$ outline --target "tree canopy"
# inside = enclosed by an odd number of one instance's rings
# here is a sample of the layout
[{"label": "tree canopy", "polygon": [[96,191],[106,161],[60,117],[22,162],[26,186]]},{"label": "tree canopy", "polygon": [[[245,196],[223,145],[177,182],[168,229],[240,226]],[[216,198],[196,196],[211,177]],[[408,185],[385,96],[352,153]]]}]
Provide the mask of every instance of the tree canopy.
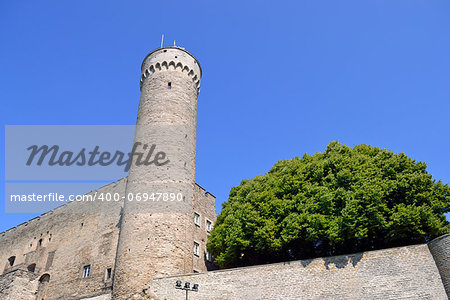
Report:
[{"label": "tree canopy", "polygon": [[240,185],[231,189],[228,201],[224,203],[208,242],[208,248],[215,257],[215,263],[222,267],[231,267],[349,253],[427,242],[433,238],[450,232],[450,226],[444,214],[449,212],[450,186],[434,180],[426,170],[426,164],[409,158],[403,153],[395,154],[390,151],[366,145],[359,145],[352,148],[334,141],[329,144],[325,152],[277,162],[268,173],[249,180],[243,180]]}]

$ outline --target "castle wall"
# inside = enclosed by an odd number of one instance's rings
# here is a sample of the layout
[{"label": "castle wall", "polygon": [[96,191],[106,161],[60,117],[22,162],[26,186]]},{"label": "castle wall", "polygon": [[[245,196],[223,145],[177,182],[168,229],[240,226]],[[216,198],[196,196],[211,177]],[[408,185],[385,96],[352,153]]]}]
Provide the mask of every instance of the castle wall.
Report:
[{"label": "castle wall", "polygon": [[36,274],[27,271],[21,270],[14,270],[1,275],[0,276],[0,299],[5,300],[32,300],[36,299],[35,291],[37,290],[38,282]]},{"label": "castle wall", "polygon": [[[113,275],[121,208],[123,201],[118,202],[72,202],[57,208],[38,217],[0,234],[0,299],[80,299],[107,300],[111,298],[112,278],[107,279],[107,269],[110,268]],[[186,221],[190,233],[189,245],[193,246],[194,240],[200,242],[201,256],[190,255],[185,258],[193,268],[188,271],[204,272],[213,265],[205,261],[204,253],[207,239],[206,220],[210,220],[214,224],[216,217],[214,196],[195,183],[193,205],[194,209],[200,216],[200,227],[194,225],[192,214]],[[114,193],[125,195],[126,178],[111,184],[87,194]],[[152,224],[146,224],[154,236],[164,236],[170,234],[166,228],[152,227]],[[164,260],[153,260],[144,259],[164,272]],[[164,253],[172,250],[162,245],[151,250],[156,253]],[[86,264],[91,266],[89,278],[83,278],[83,268]],[[40,283],[39,279],[45,274],[51,275],[48,282]],[[36,264],[34,272],[26,271],[31,264]],[[11,268],[8,258],[15,256],[15,261]],[[138,243],[145,243],[147,239],[134,241]],[[142,272],[148,271],[141,265]]]},{"label": "castle wall", "polygon": [[450,234],[448,234],[437,238],[430,242],[428,246],[435,260],[437,267],[439,271],[446,291],[449,298],[450,298]]},{"label": "castle wall", "polygon": [[[107,268],[114,268],[115,253],[117,245],[121,202],[72,202],[57,208],[25,223],[0,234],[0,273],[7,273],[13,270],[26,270],[31,264],[36,264],[34,272],[38,279],[47,273],[50,277],[48,282],[39,283],[36,298],[41,299],[78,299],[84,297],[110,293],[112,281],[106,278]],[[97,193],[117,193],[124,194],[126,179],[116,182],[98,189]],[[83,278],[83,268],[90,264],[90,274],[88,278]],[[15,256],[15,261],[11,268],[8,258]]]},{"label": "castle wall", "polygon": [[180,299],[184,296],[184,292],[175,288],[175,280],[186,281],[199,284],[199,292],[190,292],[189,297],[194,300],[208,299],[359,299],[447,299],[445,291],[435,263],[427,245],[415,245],[348,255],[322,258],[240,268],[222,270],[205,273],[176,276],[154,279],[151,284],[153,293],[160,299]]}]

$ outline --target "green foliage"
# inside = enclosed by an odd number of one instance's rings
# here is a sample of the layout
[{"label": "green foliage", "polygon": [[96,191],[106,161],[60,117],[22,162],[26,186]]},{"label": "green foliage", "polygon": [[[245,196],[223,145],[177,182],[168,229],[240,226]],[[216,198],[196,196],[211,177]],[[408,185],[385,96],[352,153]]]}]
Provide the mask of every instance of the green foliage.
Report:
[{"label": "green foliage", "polygon": [[209,239],[208,248],[216,258],[215,262],[222,267],[230,267],[357,252],[426,242],[433,238],[450,232],[450,224],[446,221],[445,214],[450,211],[450,187],[440,181],[436,182],[426,171],[426,164],[410,159],[404,153],[396,154],[389,151],[366,145],[359,145],[352,148],[332,141],[325,152],[277,162],[267,174],[243,181],[231,190],[228,201],[224,205]]}]

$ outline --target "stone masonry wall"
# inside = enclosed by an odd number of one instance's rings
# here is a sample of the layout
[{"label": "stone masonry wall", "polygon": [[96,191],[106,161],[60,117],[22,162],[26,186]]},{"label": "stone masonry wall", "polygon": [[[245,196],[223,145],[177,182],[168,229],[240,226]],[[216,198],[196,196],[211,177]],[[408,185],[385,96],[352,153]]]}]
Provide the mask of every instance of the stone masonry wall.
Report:
[{"label": "stone masonry wall", "polygon": [[[124,201],[113,202],[74,202],[64,205],[0,234],[0,299],[39,299],[85,299],[106,300],[111,298],[112,278],[107,277],[107,269],[111,267],[111,276],[114,271],[114,266],[120,223],[120,211]],[[198,257],[193,255],[186,257],[194,267],[191,271],[195,270],[201,272],[207,271],[207,263],[203,254],[206,248],[206,242],[208,233],[206,229],[206,219],[211,220],[214,225],[216,218],[214,202],[214,196],[207,192],[197,184],[194,187],[194,197],[193,202],[194,210],[200,214],[201,220],[200,227],[194,226],[193,215],[189,217],[188,223],[191,234],[189,244],[193,246],[193,241],[200,241],[202,254]],[[114,193],[125,194],[126,179],[122,179],[115,183],[110,184],[89,193]],[[92,266],[89,278],[83,278],[83,268],[86,264]],[[153,235],[167,235],[167,231],[161,231],[157,226],[152,229]],[[45,284],[38,281],[46,274],[50,275],[50,280]],[[35,264],[35,270],[31,272],[26,270],[31,264]],[[155,252],[168,250],[162,244]],[[12,268],[8,259],[12,256],[15,258]],[[163,270],[164,266],[157,265],[159,269]],[[148,270],[142,265],[143,272]],[[145,225],[152,228],[151,223]]]},{"label": "stone masonry wall", "polygon": [[199,284],[199,292],[190,292],[189,299],[195,300],[206,299],[352,299],[443,299],[447,298],[438,270],[427,245],[425,244],[367,252],[344,256],[329,257],[241,268],[229,269],[197,274],[159,278],[152,281],[152,292],[160,299],[183,299],[184,291],[175,289],[175,280],[180,280]]},{"label": "stone masonry wall", "polygon": [[437,238],[430,242],[428,246],[436,262],[437,268],[438,268],[445,288],[448,296],[450,299],[450,234],[448,234]]},{"label": "stone masonry wall", "polygon": [[0,276],[0,299],[5,300],[32,300],[36,299],[35,293],[37,289],[38,283],[37,277],[34,273],[22,270],[14,270],[1,275]]},{"label": "stone masonry wall", "polygon": [[[35,297],[46,300],[57,299],[78,299],[89,296],[107,294],[111,291],[112,280],[107,277],[107,268],[114,268],[114,263],[118,237],[121,202],[100,202],[71,202],[0,234],[0,274],[5,274],[14,270],[27,270],[29,266],[36,264],[33,272],[40,280],[49,274],[50,278],[48,282],[39,283]],[[117,193],[124,194],[126,179],[116,182],[98,189],[97,193]],[[83,268],[90,264],[90,274],[89,278],[83,278]],[[15,256],[15,260],[11,268],[8,258]]]}]

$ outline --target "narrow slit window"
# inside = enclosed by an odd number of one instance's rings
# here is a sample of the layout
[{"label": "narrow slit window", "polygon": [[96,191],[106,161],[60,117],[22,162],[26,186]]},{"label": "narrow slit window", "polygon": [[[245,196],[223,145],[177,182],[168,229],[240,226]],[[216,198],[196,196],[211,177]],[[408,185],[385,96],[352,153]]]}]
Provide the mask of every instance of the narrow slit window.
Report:
[{"label": "narrow slit window", "polygon": [[171,87],[171,82],[169,82],[168,85],[168,89],[171,89],[172,85]]},{"label": "narrow slit window", "polygon": [[112,275],[112,268],[107,268],[106,273],[106,280],[107,280],[111,279]]},{"label": "narrow slit window", "polygon": [[89,265],[85,266],[84,265],[83,272],[83,278],[86,278],[90,276],[90,270],[91,266]]}]

